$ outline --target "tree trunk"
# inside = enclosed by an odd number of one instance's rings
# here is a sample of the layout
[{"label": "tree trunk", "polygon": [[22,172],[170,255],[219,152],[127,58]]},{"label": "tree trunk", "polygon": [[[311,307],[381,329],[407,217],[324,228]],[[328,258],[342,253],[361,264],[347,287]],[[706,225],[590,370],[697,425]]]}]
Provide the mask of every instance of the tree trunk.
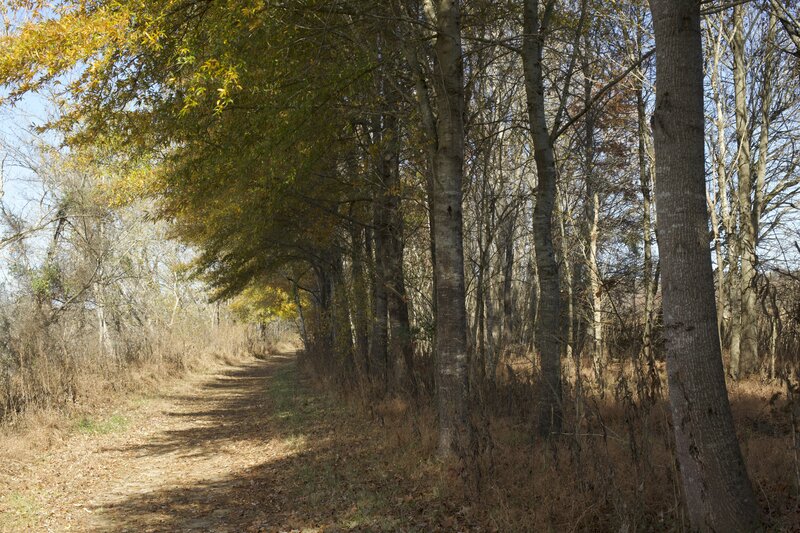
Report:
[{"label": "tree trunk", "polygon": [[296,281],[292,280],[292,289],[293,297],[298,315],[301,336],[303,343],[304,350],[307,351],[310,349],[309,340],[307,332],[305,319]]},{"label": "tree trunk", "polygon": [[743,6],[738,4],[733,7],[734,33],[732,42],[733,56],[734,99],[735,101],[738,179],[739,231],[739,250],[741,255],[740,282],[741,306],[740,322],[741,334],[741,347],[738,367],[731,367],[731,375],[737,379],[740,375],[748,375],[758,368],[758,348],[756,276],[756,232],[753,220],[751,155],[748,111],[746,97],[747,86],[745,56],[745,44],[743,24]]},{"label": "tree trunk", "polygon": [[372,377],[382,392],[386,390],[388,375],[388,304],[386,266],[387,230],[386,229],[385,212],[379,204],[380,198],[376,203],[373,219],[374,231],[372,232],[374,257],[372,333],[370,340],[370,367],[372,371]]},{"label": "tree trunk", "polygon": [[[645,299],[643,313],[642,352],[643,359],[654,370],[655,364],[652,341],[652,335],[654,316],[654,304],[656,288],[654,283],[653,272],[652,212],[652,178],[654,169],[652,160],[648,161],[648,148],[650,144],[650,132],[647,124],[646,115],[644,88],[644,72],[640,67],[635,77],[638,81],[636,86],[638,137],[638,159],[642,200],[643,269],[643,290]],[[637,26],[637,47],[638,57],[642,56],[642,30]]]},{"label": "tree trunk", "polygon": [[392,377],[392,386],[414,390],[415,386],[413,371],[413,351],[403,268],[404,245],[403,236],[403,218],[401,202],[401,189],[399,165],[399,125],[392,109],[384,116],[384,130],[383,141],[385,145],[384,160],[387,166],[383,181],[384,196],[382,204],[385,211],[384,215],[386,223],[385,267],[390,335],[388,354]]},{"label": "tree trunk", "polygon": [[[597,261],[600,213],[600,199],[594,167],[595,147],[595,132],[594,111],[590,110],[585,114],[584,165],[586,192],[586,218],[588,223],[587,232],[587,263],[589,283],[592,345],[592,361],[596,382],[603,396],[605,387],[604,374],[605,361],[602,317],[602,287],[599,266]],[[593,78],[590,68],[588,53],[590,45],[587,38],[586,51],[583,55],[584,91],[584,101],[588,104],[592,97],[592,82]]]},{"label": "tree trunk", "polygon": [[704,82],[700,16],[700,3],[695,0],[650,0],[657,47],[657,96],[653,122],[657,168],[656,200],[663,286],[663,303],[670,403],[685,499],[692,527],[704,531],[753,531],[759,527],[758,510],[739,447],[727,395],[717,327],[713,277],[708,240],[708,217],[705,198],[704,109],[703,104]]},{"label": "tree trunk", "polygon": [[726,165],[727,153],[727,131],[725,97],[722,93],[719,68],[722,56],[721,35],[715,41],[710,65],[711,77],[711,89],[715,106],[715,127],[717,131],[717,149],[716,160],[713,166],[716,175],[719,206],[719,221],[727,240],[727,255],[726,260],[728,271],[726,276],[720,248],[718,256],[719,304],[724,316],[718,318],[723,341],[727,341],[729,352],[729,370],[739,367],[739,361],[741,332],[739,318],[741,307],[738,286],[733,283],[738,277],[738,251],[735,218],[728,199],[729,178]]},{"label": "tree trunk", "polygon": [[357,368],[362,377],[369,376],[369,358],[368,354],[369,342],[368,302],[366,280],[364,270],[364,229],[353,224],[351,231],[351,244],[352,248],[351,267],[353,294],[355,341],[355,351]]},{"label": "tree trunk", "polygon": [[436,88],[438,145],[435,161],[435,178],[433,186],[433,209],[435,248],[436,310],[437,402],[439,422],[438,450],[441,457],[456,456],[464,460],[473,447],[473,437],[468,414],[468,367],[463,244],[462,193],[464,150],[464,81],[458,0],[437,0],[436,5],[436,30],[434,82]]},{"label": "tree trunk", "polygon": [[[560,249],[562,269],[564,276],[565,295],[564,300],[566,308],[563,318],[565,325],[563,332],[564,336],[562,344],[563,351],[562,357],[572,358],[574,346],[574,320],[575,316],[574,295],[573,266],[570,254],[570,249],[568,237],[566,230],[566,220],[572,218],[566,207],[559,206],[557,214],[560,238]],[[563,192],[559,191],[557,198],[557,202],[561,202],[563,197]]]},{"label": "tree trunk", "polygon": [[502,304],[502,350],[507,350],[514,340],[514,314],[513,289],[514,244],[514,230],[516,218],[515,212],[509,215],[503,227],[502,251],[503,263]]},{"label": "tree trunk", "polygon": [[537,175],[536,202],[534,212],[533,228],[539,289],[538,314],[535,331],[535,341],[541,361],[541,368],[538,392],[538,434],[544,438],[561,431],[562,423],[561,379],[560,282],[553,241],[553,218],[556,190],[556,170],[553,146],[546,122],[544,84],[542,62],[544,37],[540,22],[539,0],[524,0],[523,27],[524,36],[522,54],[528,116],[534,151]]},{"label": "tree trunk", "polygon": [[332,309],[332,324],[335,334],[334,355],[339,358],[339,369],[345,379],[351,380],[355,374],[354,348],[352,324],[353,320],[348,294],[347,287],[344,281],[344,268],[341,252],[336,252],[334,258],[331,279],[331,291],[334,305]]}]

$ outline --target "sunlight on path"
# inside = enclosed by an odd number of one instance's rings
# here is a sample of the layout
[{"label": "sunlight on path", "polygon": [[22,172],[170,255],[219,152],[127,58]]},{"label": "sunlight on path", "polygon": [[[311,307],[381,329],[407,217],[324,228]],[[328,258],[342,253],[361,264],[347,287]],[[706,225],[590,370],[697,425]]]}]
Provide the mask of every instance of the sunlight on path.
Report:
[{"label": "sunlight on path", "polygon": [[[280,355],[239,367],[195,384],[180,393],[166,396],[142,408],[146,412],[136,413],[134,427],[120,433],[78,436],[63,449],[52,452],[29,472],[30,478],[23,483],[27,493],[35,495],[39,527],[53,531],[71,530],[80,531],[239,531],[244,526],[259,530],[257,516],[263,509],[263,492],[282,489],[266,487],[268,480],[253,477],[254,470],[270,472],[272,463],[286,460],[304,449],[307,437],[298,433],[285,433],[286,408],[293,402],[296,385],[293,355]],[[32,524],[18,523],[22,530]]]}]

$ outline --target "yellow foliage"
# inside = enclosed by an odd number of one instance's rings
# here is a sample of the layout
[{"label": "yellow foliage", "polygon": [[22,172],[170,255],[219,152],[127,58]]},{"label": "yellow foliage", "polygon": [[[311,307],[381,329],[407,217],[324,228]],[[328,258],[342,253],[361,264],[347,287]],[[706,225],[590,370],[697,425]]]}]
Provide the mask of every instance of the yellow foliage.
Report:
[{"label": "yellow foliage", "polygon": [[294,319],[297,315],[296,307],[290,295],[284,290],[278,287],[267,285],[252,285],[237,295],[229,305],[232,312],[242,320],[255,323],[266,323],[275,319]]}]

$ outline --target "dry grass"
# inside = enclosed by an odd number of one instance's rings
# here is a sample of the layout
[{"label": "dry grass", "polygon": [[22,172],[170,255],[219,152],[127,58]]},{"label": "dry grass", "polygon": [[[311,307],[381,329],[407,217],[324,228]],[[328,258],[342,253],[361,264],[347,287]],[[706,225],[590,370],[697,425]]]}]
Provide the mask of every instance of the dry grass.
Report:
[{"label": "dry grass", "polygon": [[[72,371],[69,367],[72,363],[66,360],[50,361],[51,372],[26,372],[16,383],[6,384],[5,390],[0,390],[6,398],[15,397],[19,403],[27,390],[53,391],[66,388],[71,392],[67,397],[56,394],[42,396],[23,404],[17,411],[7,411],[4,419],[0,421],[0,445],[4,458],[3,475],[14,471],[14,464],[20,464],[62,442],[73,432],[94,433],[114,432],[125,427],[125,410],[147,400],[172,383],[189,375],[204,372],[242,362],[253,357],[252,350],[257,346],[248,336],[248,327],[228,323],[199,336],[182,334],[166,335],[151,343],[144,354],[132,360],[110,364],[95,357],[82,357],[79,371]],[[56,363],[62,365],[60,375]],[[259,346],[259,353],[266,351]]]},{"label": "dry grass", "polygon": [[[640,402],[630,368],[608,368],[604,392],[594,384],[591,369],[582,369],[584,392],[576,403],[573,367],[565,370],[565,433],[550,443],[533,439],[533,390],[523,364],[506,367],[490,406],[473,409],[480,450],[474,464],[467,468],[479,473],[477,493],[465,482],[457,465],[442,465],[430,459],[435,456],[436,426],[432,399],[424,400],[420,409],[412,409],[407,401],[394,397],[375,402],[353,390],[345,398],[357,425],[381,428],[379,439],[388,469],[407,479],[426,478],[425,486],[436,495],[426,499],[425,506],[455,508],[451,523],[436,522],[443,530],[538,531],[687,531],[689,527],[685,514],[674,451],[669,409],[663,393],[652,403]],[[746,463],[769,531],[795,531],[800,523],[800,481],[790,414],[793,407],[781,382],[763,382],[757,379],[730,384],[731,403]],[[342,389],[318,377],[316,386],[331,391]],[[663,364],[659,369],[663,383]]]},{"label": "dry grass", "polygon": [[[230,525],[241,531],[320,530],[349,531],[687,531],[673,451],[669,415],[663,398],[646,408],[635,400],[625,399],[624,388],[609,370],[605,396],[588,382],[579,418],[576,414],[574,389],[567,388],[566,433],[550,443],[533,440],[532,389],[521,374],[501,381],[496,391],[497,404],[474,410],[480,450],[468,470],[480,474],[474,484],[460,464],[436,460],[436,418],[430,397],[416,402],[396,395],[372,402],[353,384],[343,396],[341,384],[314,373],[306,357],[298,370],[292,357],[273,357],[220,373],[164,398],[168,405],[141,419],[134,417],[124,434],[114,435],[115,428],[126,425],[125,409],[110,406],[74,428],[95,443],[135,440],[124,447],[98,444],[93,448],[98,461],[106,460],[105,475],[127,480],[130,464],[168,474],[156,491],[134,490],[113,507],[98,505],[115,524],[139,525],[130,530],[146,530],[153,522],[153,509],[160,509],[158,531],[174,531],[198,517],[197,508],[186,504],[191,500],[207,510],[203,520]],[[733,385],[730,392],[746,460],[770,531],[794,531],[800,520],[788,404],[779,384],[753,381]],[[33,517],[49,516],[48,506],[58,504],[62,497],[51,495],[39,502],[12,487],[0,505],[15,512],[11,529],[22,531]],[[199,473],[191,461],[209,461],[222,469]],[[169,470],[198,473],[203,481],[189,483]],[[136,450],[121,471],[114,456]],[[248,466],[238,463],[248,445],[254,446]],[[98,491],[98,486],[83,487],[82,502]],[[66,447],[79,454],[72,438]],[[264,445],[278,455],[264,456]],[[236,511],[216,516],[212,510]],[[163,455],[162,446],[177,453]]]}]

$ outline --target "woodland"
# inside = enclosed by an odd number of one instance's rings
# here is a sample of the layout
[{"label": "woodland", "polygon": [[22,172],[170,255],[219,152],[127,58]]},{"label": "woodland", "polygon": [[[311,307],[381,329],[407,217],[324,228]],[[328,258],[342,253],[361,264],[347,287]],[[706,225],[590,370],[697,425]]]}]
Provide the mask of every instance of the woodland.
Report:
[{"label": "woodland", "polygon": [[[218,432],[185,441],[187,446],[218,439],[272,442],[254,426],[292,427],[291,456],[274,472],[263,462],[249,472],[253,510],[235,498],[201,494],[216,525],[194,519],[169,495],[147,504],[162,509],[161,522],[131,522],[146,504],[116,507],[119,521],[101,530],[208,531],[797,531],[800,518],[800,2],[791,0],[3,0],[0,72],[2,178],[0,324],[0,442],[37,426],[44,413],[81,413],[140,390],[160,391],[211,367],[241,380],[235,389],[205,388],[196,401],[213,402],[239,391]],[[35,101],[48,115],[12,138],[6,127]],[[20,497],[0,493],[0,510],[22,516]],[[25,181],[28,208],[5,196]],[[0,530],[31,530],[33,522],[0,520]],[[267,475],[280,477],[286,488],[258,484]],[[272,498],[291,493],[270,516]]]}]

